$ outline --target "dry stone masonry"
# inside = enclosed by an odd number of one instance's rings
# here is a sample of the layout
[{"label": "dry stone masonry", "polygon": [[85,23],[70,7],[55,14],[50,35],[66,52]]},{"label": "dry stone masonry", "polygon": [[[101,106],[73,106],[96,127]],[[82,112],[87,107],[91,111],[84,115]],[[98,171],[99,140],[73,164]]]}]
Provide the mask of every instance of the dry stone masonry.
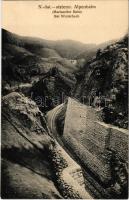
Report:
[{"label": "dry stone masonry", "polygon": [[63,140],[67,146],[71,151],[75,153],[75,157],[77,157],[84,167],[89,169],[91,173],[100,183],[105,188],[110,188],[117,193],[122,193],[124,187],[127,187],[127,171],[128,145],[128,131],[125,129],[115,127],[104,123],[100,121],[96,111],[92,108],[84,105],[70,98],[69,97],[68,104],[66,114],[65,123],[64,127]]}]

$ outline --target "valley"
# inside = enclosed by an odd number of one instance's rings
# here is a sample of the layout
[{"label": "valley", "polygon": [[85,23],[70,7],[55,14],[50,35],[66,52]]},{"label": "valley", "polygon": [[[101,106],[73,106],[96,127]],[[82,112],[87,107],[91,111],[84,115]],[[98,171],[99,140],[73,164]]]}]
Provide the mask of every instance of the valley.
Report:
[{"label": "valley", "polygon": [[108,199],[119,198],[123,199],[127,198],[128,178],[128,151],[127,110],[128,106],[127,101],[127,82],[128,78],[127,71],[127,35],[117,41],[110,41],[100,45],[92,44],[84,44],[73,40],[51,41],[43,39],[19,36],[3,29],[2,38],[2,144],[2,180],[4,184],[2,186],[2,198],[55,199]]}]

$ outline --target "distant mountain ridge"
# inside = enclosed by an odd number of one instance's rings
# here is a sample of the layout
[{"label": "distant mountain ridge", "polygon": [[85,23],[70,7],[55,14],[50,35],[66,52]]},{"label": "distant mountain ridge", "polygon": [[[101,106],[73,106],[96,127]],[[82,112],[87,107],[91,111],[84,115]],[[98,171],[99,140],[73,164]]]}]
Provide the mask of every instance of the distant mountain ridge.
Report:
[{"label": "distant mountain ridge", "polygon": [[[59,43],[63,41],[58,42],[51,41],[35,38],[25,37],[19,36],[3,29],[2,32],[2,70],[3,82],[11,83],[16,81],[17,82],[30,82],[34,76],[35,80],[36,79],[43,75],[42,74],[46,73],[51,69],[56,67],[57,68],[62,71],[66,73],[70,73],[75,71],[76,70],[77,70],[76,62],[74,63],[73,64],[71,59],[65,58],[65,55],[62,53],[63,57],[58,53],[56,49],[60,52],[65,52],[64,54],[71,51],[66,46],[63,50],[63,43],[62,46],[62,51],[59,50]],[[65,41],[65,43],[70,43],[67,41]],[[78,48],[76,48],[77,50],[78,52]],[[67,46],[67,44],[64,45]],[[77,42],[72,42],[75,43]],[[54,47],[57,46],[56,48]]]},{"label": "distant mountain ridge", "polygon": [[75,58],[81,53],[87,50],[90,50],[96,46],[96,44],[84,44],[80,42],[72,40],[59,40],[55,41],[42,39],[41,38],[37,38],[21,36],[14,34],[4,29],[3,28],[2,35],[2,39],[3,43],[8,43],[13,44],[18,46],[23,47],[27,49],[33,53],[34,50],[35,54],[37,52],[33,49],[48,48],[55,50],[57,53],[58,54],[63,57],[66,58],[72,59]]}]

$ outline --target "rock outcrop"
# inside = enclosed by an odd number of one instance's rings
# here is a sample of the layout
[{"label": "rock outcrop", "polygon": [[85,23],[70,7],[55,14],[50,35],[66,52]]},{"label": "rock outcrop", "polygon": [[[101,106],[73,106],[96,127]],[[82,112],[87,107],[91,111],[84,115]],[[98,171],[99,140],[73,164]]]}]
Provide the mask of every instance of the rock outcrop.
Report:
[{"label": "rock outcrop", "polygon": [[2,198],[17,198],[40,199],[62,198],[60,194],[56,188],[53,181],[53,172],[48,159],[48,149],[52,147],[53,143],[53,139],[49,136],[44,116],[39,110],[35,103],[31,100],[27,98],[23,95],[13,92],[3,97],[2,102],[2,184]]},{"label": "rock outcrop", "polygon": [[48,72],[41,80],[34,84],[33,85],[31,89],[31,97],[36,103],[41,111],[44,112],[48,111],[60,104],[64,103],[64,102],[68,95],[69,96],[71,95],[71,91],[74,86],[76,82],[74,75],[67,75],[62,72],[56,68],[54,68]]},{"label": "rock outcrop", "polygon": [[119,41],[108,46],[103,50],[99,49],[96,54],[96,56],[92,58],[78,74],[77,72],[77,77],[78,81],[74,91],[73,90],[73,95],[77,98],[81,99],[83,101],[85,98],[85,103],[89,105],[89,104],[94,106],[97,105],[102,107],[104,112],[104,118],[105,122],[113,124],[126,129],[128,125],[127,121],[128,105],[127,101],[128,97],[127,87],[128,89],[128,39],[126,35],[124,38]]}]

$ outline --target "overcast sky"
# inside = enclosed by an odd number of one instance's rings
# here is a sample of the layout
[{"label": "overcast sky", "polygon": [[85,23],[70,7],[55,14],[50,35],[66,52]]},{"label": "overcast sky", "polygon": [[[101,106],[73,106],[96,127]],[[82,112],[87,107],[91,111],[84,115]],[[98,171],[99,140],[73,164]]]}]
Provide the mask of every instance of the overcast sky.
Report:
[{"label": "overcast sky", "polygon": [[[68,1],[68,2],[62,1],[64,2],[57,1],[53,2],[49,1],[44,2],[34,1],[9,1],[3,1],[2,12],[3,10],[2,21],[2,27],[14,33],[21,35],[38,37],[46,39],[54,40],[63,39],[70,39],[80,41],[84,43],[94,43],[98,44],[106,41],[119,38],[123,36],[127,32],[128,26],[128,0],[97,0],[95,1],[76,1],[72,2]],[[76,5],[74,4],[83,5],[95,5],[96,9],[83,10],[83,15],[81,15],[79,19],[54,19],[51,13],[51,10],[38,9],[38,4],[47,5]]]}]

